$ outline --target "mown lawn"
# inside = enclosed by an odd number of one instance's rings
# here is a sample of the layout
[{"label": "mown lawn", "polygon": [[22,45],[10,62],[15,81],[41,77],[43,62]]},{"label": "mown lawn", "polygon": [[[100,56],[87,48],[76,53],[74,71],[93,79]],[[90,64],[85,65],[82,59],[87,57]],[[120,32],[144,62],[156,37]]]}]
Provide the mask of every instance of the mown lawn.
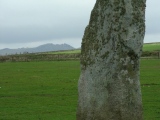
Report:
[{"label": "mown lawn", "polygon": [[77,83],[79,76],[80,71],[80,67],[79,62],[75,61],[64,61],[62,62],[28,62],[6,63],[1,63],[0,66],[0,120],[8,119],[9,120],[75,120],[76,109],[77,103]]},{"label": "mown lawn", "polygon": [[142,93],[143,104],[144,110],[144,120],[160,120],[160,59],[154,59],[148,60],[144,59],[142,60],[141,61],[141,66],[140,70],[141,72],[140,77],[141,81]]},{"label": "mown lawn", "polygon": [[[30,62],[0,63],[0,120],[6,120],[4,119],[13,120],[76,120],[77,94],[77,84],[80,72],[80,66],[79,61],[55,61],[53,62]],[[141,62],[141,74],[140,78],[141,78],[144,112],[144,120],[160,120],[160,78],[159,74],[160,70],[160,60],[156,60],[150,59],[149,60],[143,59]]]}]

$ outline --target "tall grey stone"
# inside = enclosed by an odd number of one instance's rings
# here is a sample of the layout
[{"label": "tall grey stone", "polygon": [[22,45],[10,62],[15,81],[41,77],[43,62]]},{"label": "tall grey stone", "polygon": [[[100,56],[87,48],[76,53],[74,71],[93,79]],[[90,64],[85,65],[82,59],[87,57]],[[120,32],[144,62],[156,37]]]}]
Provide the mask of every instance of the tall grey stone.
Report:
[{"label": "tall grey stone", "polygon": [[141,92],[139,78],[139,67],[140,59],[145,31],[145,8],[146,0],[97,0],[95,6],[92,11],[90,20],[88,26],[86,27],[82,42],[81,61],[81,73],[78,85],[79,98],[78,99],[77,120],[142,120],[142,107]]}]

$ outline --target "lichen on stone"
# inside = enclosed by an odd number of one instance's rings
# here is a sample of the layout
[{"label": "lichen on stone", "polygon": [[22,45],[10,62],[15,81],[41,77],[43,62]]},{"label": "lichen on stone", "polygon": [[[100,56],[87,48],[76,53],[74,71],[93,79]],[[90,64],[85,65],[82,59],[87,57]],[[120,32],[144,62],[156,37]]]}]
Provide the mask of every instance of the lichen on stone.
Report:
[{"label": "lichen on stone", "polygon": [[142,120],[142,109],[141,92],[139,78],[139,69],[140,59],[145,31],[145,0],[97,0],[95,5],[91,13],[89,24],[86,28],[82,41],[81,54],[81,73],[79,81],[79,100],[77,114],[77,120],[138,120]]}]

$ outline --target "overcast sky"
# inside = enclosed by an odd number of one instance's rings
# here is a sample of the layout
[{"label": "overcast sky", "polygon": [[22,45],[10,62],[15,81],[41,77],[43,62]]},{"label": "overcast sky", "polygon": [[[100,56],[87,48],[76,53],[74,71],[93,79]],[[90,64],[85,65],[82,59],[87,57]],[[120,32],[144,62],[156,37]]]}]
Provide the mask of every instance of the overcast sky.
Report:
[{"label": "overcast sky", "polygon": [[[96,0],[0,0],[0,49],[7,48],[35,47],[36,46],[47,43],[60,44],[66,43],[71,45],[76,48],[81,47],[81,41],[83,36],[84,30],[89,21],[90,15],[91,10],[92,10]],[[159,4],[160,6],[160,0],[147,0],[146,17],[146,35],[144,41],[145,43],[152,42],[160,42],[160,12],[159,14],[160,9]]]}]

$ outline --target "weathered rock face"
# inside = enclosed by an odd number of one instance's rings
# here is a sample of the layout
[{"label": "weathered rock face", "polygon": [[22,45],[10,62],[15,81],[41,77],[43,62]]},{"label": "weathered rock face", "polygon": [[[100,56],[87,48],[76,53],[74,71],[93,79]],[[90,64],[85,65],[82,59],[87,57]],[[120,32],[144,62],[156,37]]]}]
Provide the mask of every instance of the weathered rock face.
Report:
[{"label": "weathered rock face", "polygon": [[97,0],[94,8],[92,11],[90,20],[89,24],[86,28],[82,43],[81,64],[81,73],[78,87],[79,97],[77,113],[77,120],[142,120],[142,107],[141,92],[139,78],[139,59],[141,55],[142,48],[145,30],[145,6],[146,0]]}]

